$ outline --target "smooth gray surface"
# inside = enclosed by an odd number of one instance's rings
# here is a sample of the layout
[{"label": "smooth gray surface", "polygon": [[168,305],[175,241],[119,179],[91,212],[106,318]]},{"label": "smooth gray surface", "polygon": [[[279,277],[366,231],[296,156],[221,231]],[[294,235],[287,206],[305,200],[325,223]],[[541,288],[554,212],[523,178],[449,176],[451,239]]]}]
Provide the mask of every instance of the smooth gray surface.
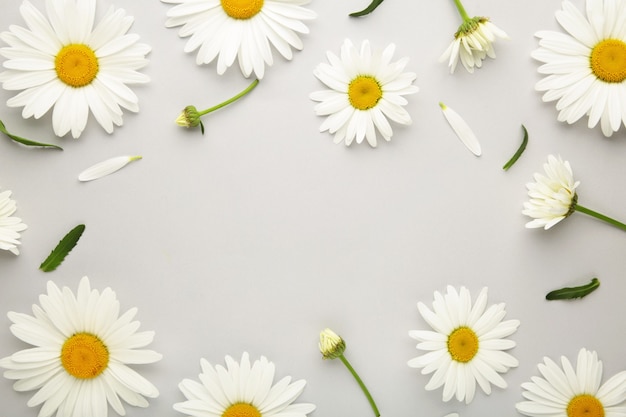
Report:
[{"label": "smooth gray surface", "polygon": [[[200,356],[221,364],[226,353],[238,358],[245,349],[255,358],[263,354],[276,363],[278,376],[288,375],[309,381],[300,401],[318,404],[313,416],[367,416],[372,414],[358,387],[339,362],[322,361],[317,349],[318,331],[330,326],[348,341],[347,355],[373,393],[383,416],[441,416],[455,410],[465,417],[517,415],[513,405],[522,399],[520,385],[534,375],[543,356],[575,358],[581,346],[598,351],[608,377],[624,369],[626,233],[579,213],[549,231],[525,229],[521,209],[526,197],[525,185],[553,152],[570,161],[580,185],[580,203],[626,221],[626,137],[623,129],[607,140],[598,129],[588,130],[585,119],[572,126],[558,123],[553,103],[545,104],[533,87],[539,77],[529,53],[537,47],[534,31],[559,29],[553,15],[561,1],[465,0],[469,14],[488,16],[512,38],[496,44],[497,57],[472,75],[459,68],[453,76],[438,60],[460,22],[452,1],[387,0],[369,17],[350,20],[347,13],[362,9],[367,1],[314,0],[309,7],[319,13],[304,41],[304,49],[289,63],[278,56],[258,88],[243,100],[204,118],[207,134],[182,129],[173,123],[183,106],[209,107],[233,95],[248,85],[236,66],[220,77],[213,65],[197,67],[194,56],[183,53],[184,41],[164,25],[167,6],[155,0],[116,2],[136,18],[132,31],[153,47],[145,72],[153,79],[150,84],[134,88],[140,99],[140,114],[125,113],[123,126],[109,136],[91,119],[80,140],[53,137],[50,115],[38,121],[21,119],[21,109],[9,109],[4,103],[13,93],[0,90],[0,117],[15,134],[63,145],[64,152],[24,149],[0,137],[0,187],[13,190],[19,214],[30,227],[23,234],[21,256],[0,252],[0,357],[28,347],[10,333],[5,311],[29,312],[49,280],[76,289],[81,276],[88,275],[94,288],[113,287],[125,310],[137,305],[143,330],[157,331],[152,348],[164,354],[162,362],[138,368],[162,393],[147,409],[128,408],[128,416],[176,416],[171,404],[185,399],[176,386],[180,380],[198,376]],[[428,328],[416,310],[418,300],[430,304],[435,290],[444,291],[447,284],[468,287],[475,296],[483,286],[489,287],[489,303],[507,303],[508,318],[521,320],[512,353],[521,363],[504,376],[510,388],[486,395],[480,391],[471,405],[441,402],[441,390],[424,392],[428,378],[405,364],[419,353],[407,331]],[[334,145],[330,134],[317,132],[322,119],[315,116],[309,93],[324,88],[311,72],[329,50],[337,53],[346,36],[359,43],[366,38],[378,49],[396,42],[396,58],[411,57],[407,70],[418,73],[419,94],[408,97],[413,126],[395,128],[393,140],[378,147]],[[85,235],[60,268],[46,275],[37,268],[60,238],[78,223],[86,223]],[[483,155],[477,158],[464,148],[442,116],[437,102],[442,101],[464,116],[482,143]],[[77,174],[97,161],[124,154],[142,154],[144,159],[105,179],[79,184]],[[580,302],[546,302],[543,295],[551,289],[587,283],[592,276],[600,277],[602,288]],[[15,393],[11,381],[1,378],[2,416],[35,416],[39,411],[25,406],[32,393]],[[0,12],[0,30],[23,23],[16,0],[9,1]],[[500,168],[519,146],[523,122],[531,134],[527,151],[507,173]],[[103,13],[113,2],[100,0],[98,12]],[[44,0],[32,0],[41,9]]]}]

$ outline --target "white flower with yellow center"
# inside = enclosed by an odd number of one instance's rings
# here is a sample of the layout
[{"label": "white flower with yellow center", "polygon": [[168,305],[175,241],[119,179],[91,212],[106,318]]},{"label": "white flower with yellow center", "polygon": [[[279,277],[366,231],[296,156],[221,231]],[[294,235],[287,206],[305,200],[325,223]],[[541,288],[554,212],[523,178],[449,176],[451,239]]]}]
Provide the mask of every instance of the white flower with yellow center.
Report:
[{"label": "white flower with yellow center", "polygon": [[501,321],[506,314],[504,302],[487,308],[487,288],[482,289],[473,306],[469,291],[462,286],[459,292],[449,285],[446,294],[434,293],[433,311],[419,301],[418,309],[423,318],[435,330],[417,330],[408,332],[410,336],[419,341],[417,348],[428,352],[411,360],[407,364],[415,368],[422,368],[422,375],[434,373],[424,389],[431,391],[443,386],[443,401],[449,401],[455,394],[457,400],[469,403],[473,400],[477,383],[487,395],[491,393],[491,384],[505,389],[508,386],[500,374],[507,372],[509,368],[518,366],[518,360],[505,351],[514,347],[516,343],[504,338],[514,333],[520,324],[518,320]]},{"label": "white flower with yellow center", "polygon": [[401,125],[410,125],[412,121],[408,112],[403,107],[408,103],[404,96],[418,92],[418,87],[411,84],[417,78],[414,72],[403,72],[408,62],[408,57],[391,63],[396,45],[390,44],[382,51],[371,52],[369,40],[363,41],[359,52],[350,40],[345,40],[341,48],[340,58],[330,51],[326,53],[330,64],[320,63],[314,71],[315,76],[330,89],[314,92],[309,97],[320,103],[315,106],[315,111],[318,116],[327,116],[320,128],[321,132],[328,131],[333,134],[335,143],[345,142],[348,147],[355,139],[360,144],[365,138],[372,147],[376,147],[377,143],[376,129],[384,139],[389,141],[394,134],[387,118]]},{"label": "white flower with yellow center", "polygon": [[28,28],[12,25],[9,31],[0,34],[0,39],[10,46],[0,49],[0,55],[8,59],[2,64],[6,70],[0,74],[0,80],[6,90],[24,90],[7,101],[9,107],[23,107],[22,116],[40,118],[52,108],[53,129],[56,135],[63,136],[71,131],[73,137],[78,138],[86,127],[90,112],[107,133],[112,133],[115,125],[122,126],[122,108],[134,112],[138,112],[138,98],[128,85],[149,82],[149,77],[136,71],[148,64],[144,56],[150,52],[150,46],[138,43],[138,35],[126,34],[133,21],[122,9],[110,8],[94,28],[96,0],[46,0],[46,17],[29,2],[25,0],[19,8]]},{"label": "white flower with yellow center", "polygon": [[188,401],[174,404],[174,409],[189,416],[202,417],[304,417],[315,409],[314,404],[302,403],[294,403],[305,387],[306,382],[302,379],[291,383],[291,377],[287,376],[274,384],[275,368],[274,364],[263,357],[251,364],[248,353],[243,353],[241,361],[237,362],[229,356],[225,357],[226,368],[220,365],[213,366],[206,359],[201,359],[201,366],[202,372],[199,376],[200,382],[188,379],[183,380],[178,386]]},{"label": "white flower with yellow center", "polygon": [[13,216],[17,208],[16,202],[10,198],[12,192],[8,190],[0,193],[0,250],[7,250],[16,255],[19,255],[19,250],[18,245],[22,244],[19,240],[21,236],[19,233],[27,228],[20,218]]},{"label": "white flower with yellow center", "polygon": [[182,26],[179,32],[180,37],[190,37],[183,50],[188,53],[198,49],[196,60],[197,64],[207,64],[217,59],[217,73],[222,74],[238,59],[241,71],[247,78],[253,71],[258,79],[263,79],[266,64],[270,67],[273,63],[271,44],[286,60],[291,60],[293,55],[292,49],[301,50],[304,46],[298,34],[309,34],[309,29],[302,21],[314,19],[317,15],[312,11],[301,6],[308,4],[310,0],[161,0],[162,2],[176,5],[167,12],[166,27]]},{"label": "white flower with yellow center", "polygon": [[108,403],[119,415],[125,415],[125,410],[121,400],[133,406],[148,407],[148,402],[144,397],[154,398],[158,396],[158,389],[128,365],[153,363],[161,359],[161,355],[151,350],[140,349],[151,343],[155,332],[137,332],[140,322],[132,321],[138,309],[132,308],[120,316],[120,304],[112,290],[107,288],[101,292],[91,289],[88,278],[84,277],[80,282],[76,295],[67,287],[60,289],[52,282],[48,282],[46,294],[39,297],[40,305],[33,305],[33,316],[9,311],[8,316],[12,322],[11,331],[18,338],[34,347],[17,352],[0,360],[0,367],[8,369],[3,373],[6,378],[16,380],[13,387],[17,391],[37,391],[27,404],[31,407],[42,405],[38,417],[58,416],[69,417],[107,417]]},{"label": "white flower with yellow center", "polygon": [[543,377],[533,377],[530,382],[522,384],[524,398],[529,401],[516,403],[516,409],[522,414],[533,417],[621,417],[626,415],[626,370],[618,373],[602,384],[602,363],[598,358],[597,353],[589,351],[583,348],[579,352],[575,369],[566,357],[561,357],[561,367],[549,358],[544,358],[544,363],[538,365],[539,371]]},{"label": "white flower with yellow center", "polygon": [[626,8],[622,0],[586,0],[586,18],[570,1],[566,0],[562,4],[562,9],[556,12],[557,21],[567,33],[548,31],[540,31],[535,34],[540,40],[538,49],[532,52],[532,57],[543,63],[538,69],[539,73],[548,75],[536,84],[536,90],[546,93],[541,98],[546,102],[557,101],[558,120],[571,124],[588,115],[588,127],[593,128],[600,122],[602,133],[608,137],[618,130],[622,123],[626,123],[626,32],[623,28],[623,23],[626,19]]}]

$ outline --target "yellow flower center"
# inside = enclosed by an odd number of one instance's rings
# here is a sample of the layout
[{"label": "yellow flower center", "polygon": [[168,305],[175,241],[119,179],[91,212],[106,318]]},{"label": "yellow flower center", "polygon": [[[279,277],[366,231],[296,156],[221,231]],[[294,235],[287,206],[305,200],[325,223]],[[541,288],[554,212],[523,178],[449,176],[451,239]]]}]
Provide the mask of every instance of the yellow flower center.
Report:
[{"label": "yellow flower center", "polygon": [[66,84],[73,87],[83,87],[90,84],[97,76],[99,69],[99,62],[94,52],[89,46],[82,44],[70,44],[61,49],[55,58],[55,68],[58,78]]},{"label": "yellow flower center", "polygon": [[76,333],[65,341],[62,347],[61,354],[61,362],[66,371],[71,375],[80,379],[88,379],[97,377],[107,368],[109,360],[109,352],[105,344],[95,335],[88,333]]},{"label": "yellow flower center", "polygon": [[608,83],[620,83],[626,79],[626,43],[618,39],[605,39],[596,44],[592,50],[590,57],[590,61],[591,69],[594,75],[601,80]]},{"label": "yellow flower center", "polygon": [[243,20],[251,18],[261,11],[264,4],[264,0],[221,0],[221,5],[226,14],[230,17],[234,19],[239,19]]},{"label": "yellow flower center", "polygon": [[222,417],[261,417],[260,411],[254,406],[250,404],[244,403],[237,403],[230,406],[226,409],[222,415]]},{"label": "yellow flower center", "polygon": [[456,329],[448,336],[447,345],[448,351],[454,361],[465,363],[471,361],[478,352],[479,344],[478,338],[474,331],[468,327],[463,326]]},{"label": "yellow flower center", "polygon": [[594,396],[586,394],[574,396],[567,406],[567,417],[605,417],[605,412],[602,403]]},{"label": "yellow flower center", "polygon": [[378,102],[383,96],[383,92],[381,87],[377,80],[374,77],[366,75],[360,75],[350,82],[348,90],[348,97],[351,104],[354,108],[361,110],[367,110],[376,106]]}]

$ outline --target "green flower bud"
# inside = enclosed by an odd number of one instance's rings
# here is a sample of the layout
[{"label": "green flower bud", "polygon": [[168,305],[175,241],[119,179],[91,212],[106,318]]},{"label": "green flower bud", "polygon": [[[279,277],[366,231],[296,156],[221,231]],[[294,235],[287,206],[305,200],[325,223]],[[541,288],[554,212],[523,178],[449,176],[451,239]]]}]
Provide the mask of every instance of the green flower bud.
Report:
[{"label": "green flower bud", "polygon": [[327,328],[321,332],[320,335],[319,349],[324,359],[334,359],[342,356],[346,348],[346,345],[344,340],[334,332]]}]

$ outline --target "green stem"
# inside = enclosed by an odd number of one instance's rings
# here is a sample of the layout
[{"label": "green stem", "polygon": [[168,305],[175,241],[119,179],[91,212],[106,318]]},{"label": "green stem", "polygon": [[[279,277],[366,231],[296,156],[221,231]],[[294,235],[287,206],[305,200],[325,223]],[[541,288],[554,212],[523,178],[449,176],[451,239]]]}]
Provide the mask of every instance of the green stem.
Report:
[{"label": "green stem", "polygon": [[380,417],[380,413],[377,407],[373,398],[369,392],[365,385],[357,373],[345,357],[344,355],[340,355],[339,357],[343,363],[350,372],[357,382],[368,400],[373,410],[376,417]]},{"label": "green stem", "polygon": [[470,20],[471,19],[467,12],[466,11],[460,0],[454,0],[456,6],[459,13],[464,21]]},{"label": "green stem", "polygon": [[591,216],[606,222],[625,231],[626,231],[626,224],[620,222],[602,214],[587,208],[576,203],[575,210],[580,212]]},{"label": "green stem", "polygon": [[217,105],[205,110],[198,113],[199,117],[209,113],[219,109],[237,100],[247,94],[256,87],[260,80],[255,79],[247,88],[238,94],[231,98]]}]

